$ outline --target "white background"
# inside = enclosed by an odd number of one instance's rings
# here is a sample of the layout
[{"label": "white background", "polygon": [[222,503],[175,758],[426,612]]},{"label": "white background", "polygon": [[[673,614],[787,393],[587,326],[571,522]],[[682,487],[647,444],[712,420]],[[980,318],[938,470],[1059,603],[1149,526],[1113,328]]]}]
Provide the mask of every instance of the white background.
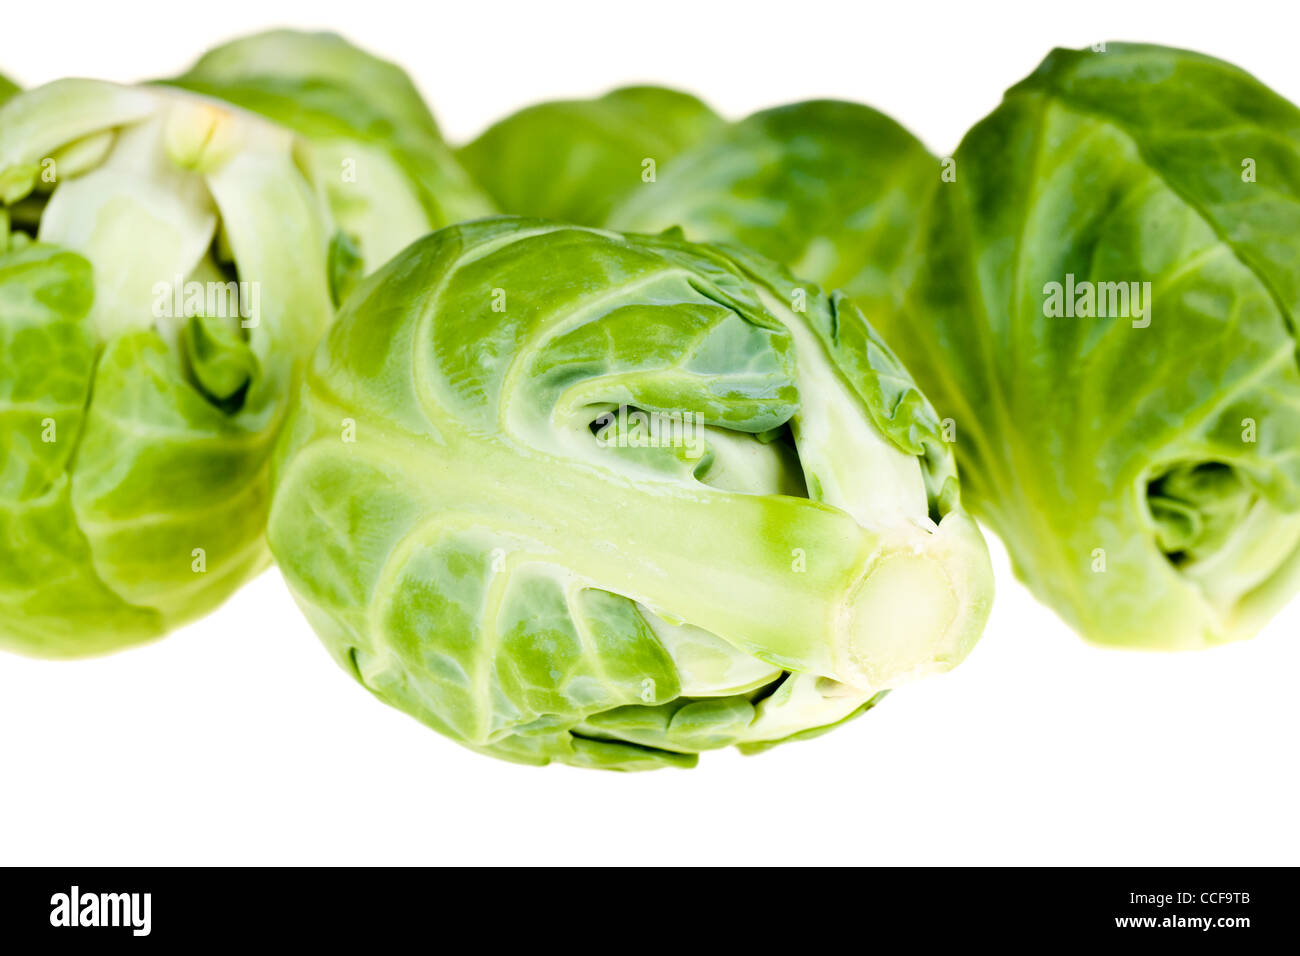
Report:
[{"label": "white background", "polygon": [[[695,771],[629,775],[518,767],[471,754],[373,700],[331,663],[271,571],[245,589],[218,613],[151,647],[80,663],[50,663],[0,655],[0,864],[464,863],[1299,864],[1297,733],[1300,729],[1300,601],[1252,642],[1197,654],[1171,656],[1097,650],[1078,640],[1011,577],[1000,545],[992,540],[1000,593],[985,639],[958,671],[897,692],[872,714],[827,736],[746,759],[730,752],[706,754]],[[28,86],[73,73],[127,81],[176,72],[209,44],[268,25],[330,27],[411,69],[451,139],[469,138],[499,116],[539,98],[590,95],[633,80],[691,88],[731,117],[784,101],[823,95],[865,101],[893,115],[943,153],[1054,45],[1080,46],[1104,39],[1144,40],[1200,49],[1241,64],[1293,101],[1300,101],[1293,10],[1262,4],[1018,4],[714,3],[416,2],[171,2],[7,3],[0,43],[0,68]]]}]

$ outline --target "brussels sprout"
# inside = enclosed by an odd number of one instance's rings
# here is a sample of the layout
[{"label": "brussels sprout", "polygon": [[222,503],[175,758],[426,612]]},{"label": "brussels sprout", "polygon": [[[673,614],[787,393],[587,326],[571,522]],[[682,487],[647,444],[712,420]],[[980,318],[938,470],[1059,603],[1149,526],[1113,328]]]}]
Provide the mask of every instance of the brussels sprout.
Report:
[{"label": "brussels sprout", "polygon": [[828,289],[841,289],[853,297],[870,318],[882,309],[898,309],[908,270],[916,261],[916,224],[927,197],[940,176],[940,166],[919,141],[889,117],[861,104],[823,100],[797,103],[763,111],[724,128],[667,164],[657,181],[634,190],[609,216],[607,225],[616,229],[653,233],[677,225],[694,241],[740,243],[788,266],[792,272]]},{"label": "brussels sprout", "polygon": [[745,251],[687,244],[676,236],[632,236],[522,219],[496,219],[447,228],[413,245],[356,290],[316,356],[276,455],[269,541],[291,590],[336,660],[377,697],[477,751],[516,761],[627,769],[693,765],[700,751],[734,745],[747,752],[823,731],[862,712],[899,682],[958,664],[981,632],[993,591],[987,553],[975,524],[960,508],[954,466],[932,409],[850,300],[825,294]]},{"label": "brussels sprout", "polygon": [[33,654],[66,657],[104,652],[149,640],[214,607],[269,562],[263,534],[269,499],[269,456],[301,365],[333,315],[325,270],[328,230],[316,188],[297,166],[292,136],[258,118],[180,91],[68,79],[19,95],[0,108],[0,647]]},{"label": "brussels sprout", "polygon": [[714,112],[696,97],[674,90],[648,86],[617,89],[597,99],[548,102],[526,108],[499,122],[457,153],[466,167],[504,212],[593,226],[601,225],[618,199],[657,174],[657,168],[722,124]]},{"label": "brussels sprout", "polygon": [[1249,75],[1210,57],[1161,47],[1111,44],[1102,52],[1055,51],[967,136],[955,156],[956,181],[939,185],[926,220],[925,260],[903,310],[872,316],[942,412],[957,421],[958,455],[972,508],[1004,539],[1020,576],[1083,635],[1099,643],[1152,648],[1193,648],[1251,636],[1300,585],[1300,389],[1296,334],[1300,287],[1300,111]]},{"label": "brussels sprout", "polygon": [[377,268],[412,240],[446,224],[494,213],[490,200],[474,185],[446,145],[430,111],[406,73],[397,66],[366,53],[335,34],[275,30],[238,39],[207,52],[185,75],[167,82],[239,105],[303,135],[313,146],[310,154],[318,178],[325,183],[332,212],[350,242],[335,251],[335,265],[343,258],[352,270],[336,270],[335,282],[345,290],[353,278]]},{"label": "brussels sprout", "polygon": [[0,74],[0,104],[2,104],[19,92],[20,88],[6,77]]}]

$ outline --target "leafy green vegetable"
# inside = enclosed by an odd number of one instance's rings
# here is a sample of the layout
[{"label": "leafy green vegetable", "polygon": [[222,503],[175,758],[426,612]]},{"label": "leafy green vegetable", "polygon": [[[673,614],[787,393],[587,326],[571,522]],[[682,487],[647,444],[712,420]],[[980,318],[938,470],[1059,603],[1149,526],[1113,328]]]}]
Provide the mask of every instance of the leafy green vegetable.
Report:
[{"label": "leafy green vegetable", "polygon": [[677,225],[694,241],[741,243],[788,266],[797,275],[828,289],[843,289],[871,316],[883,309],[898,309],[907,270],[916,260],[916,223],[930,191],[940,178],[940,166],[920,142],[890,118],[864,105],[826,100],[797,103],[763,111],[724,128],[667,164],[657,182],[634,190],[607,220],[611,228],[652,233]]},{"label": "leafy green vegetable", "polygon": [[596,99],[548,102],[528,107],[499,122],[457,153],[468,170],[506,213],[595,226],[601,225],[617,200],[657,175],[657,168],[721,125],[721,120],[697,97],[670,89],[644,86],[618,89]]},{"label": "leafy green vegetable", "polygon": [[1164,48],[1111,44],[1104,53],[1057,51],[968,136],[953,160],[940,163],[898,125],[863,106],[804,102],[754,115],[680,155],[653,185],[631,195],[608,219],[614,228],[650,231],[677,225],[693,240],[741,242],[790,266],[795,273],[853,294],[953,426],[971,507],[1005,539],[1019,576],[1084,635],[1100,643],[1166,648],[1202,646],[1251,635],[1300,586],[1300,467],[1296,347],[1297,241],[1300,225],[1300,112],[1246,74],[1211,58]]},{"label": "leafy green vegetable", "polygon": [[1250,636],[1300,585],[1300,380],[1296,359],[1300,288],[1300,111],[1243,71],[1206,56],[1161,47],[1111,44],[1102,52],[1055,51],[965,138],[955,157],[956,182],[938,184],[924,222],[924,263],[913,277],[905,308],[872,316],[942,412],[956,421],[958,455],[970,505],[1005,541],[1021,578],[1084,635],[1099,643],[1152,648],[1193,648]]},{"label": "leafy green vegetable", "polygon": [[17,96],[0,108],[0,616],[0,648],[64,658],[104,652],[152,639],[214,607],[269,562],[263,531],[269,502],[269,456],[302,363],[333,315],[325,269],[329,230],[316,188],[297,166],[292,136],[249,114],[179,91],[67,79]]},{"label": "leafy green vegetable", "polygon": [[0,75],[0,105],[15,95],[20,91],[19,87],[3,75]]},{"label": "leafy green vegetable", "polygon": [[443,139],[430,111],[404,70],[360,50],[335,34],[274,30],[235,40],[207,52],[186,74],[167,82],[250,109],[304,136],[313,146],[300,159],[313,164],[315,177],[325,184],[334,218],[348,236],[365,272],[373,271],[411,241],[443,225],[494,213],[491,202],[471,181]]},{"label": "leafy green vegetable", "polygon": [[416,243],[356,289],[315,359],[276,457],[269,540],[290,588],[335,659],[376,696],[475,750],[516,761],[630,769],[693,764],[700,751],[734,745],[750,751],[823,731],[860,713],[902,681],[956,665],[978,639],[993,588],[987,554],[976,526],[960,508],[954,465],[934,411],[848,298],[824,295],[747,251],[689,244],[674,236],[628,236],[525,219],[495,219],[448,228]]}]

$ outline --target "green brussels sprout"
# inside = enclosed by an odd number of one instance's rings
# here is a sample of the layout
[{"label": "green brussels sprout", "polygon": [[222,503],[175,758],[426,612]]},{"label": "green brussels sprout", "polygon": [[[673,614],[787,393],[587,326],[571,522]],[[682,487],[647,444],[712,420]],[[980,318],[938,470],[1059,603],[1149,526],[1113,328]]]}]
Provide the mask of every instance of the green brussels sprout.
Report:
[{"label": "green brussels sprout", "polygon": [[849,299],[821,292],[748,252],[686,243],[675,235],[637,236],[505,217],[446,228],[412,245],[355,291],[315,357],[277,451],[268,537],[286,582],[336,661],[380,699],[476,751],[511,760],[630,770],[694,764],[700,751],[735,745],[747,753],[824,731],[865,711],[887,688],[957,664],[976,642],[989,610],[993,583],[984,540],[960,506],[954,464],[934,411]]},{"label": "green brussels sprout", "polygon": [[329,234],[317,187],[302,174],[292,135],[250,114],[181,91],[67,79],[18,95],[0,108],[0,647],[34,655],[69,657],[106,652],[152,639],[216,606],[270,561],[263,534],[269,499],[269,457],[302,364],[333,316],[325,265]]},{"label": "green brussels sprout", "polygon": [[916,261],[917,222],[940,173],[939,163],[914,136],[888,117],[868,107],[850,102],[820,100],[796,103],[766,110],[723,128],[666,164],[657,180],[633,191],[610,214],[606,224],[621,231],[656,232],[678,225],[692,241],[740,243],[788,266],[796,274],[825,288],[846,291],[871,318],[882,309],[898,309],[907,271]]},{"label": "green brussels sprout", "polygon": [[354,279],[380,266],[411,241],[440,226],[495,213],[490,200],[475,186],[444,141],[433,116],[408,75],[397,66],[366,53],[335,34],[275,30],[238,39],[208,51],[184,75],[166,82],[244,107],[300,134],[312,144],[310,155],[318,179],[324,183],[333,215],[349,242],[334,252],[335,283],[344,293]]},{"label": "green brussels sprout", "polygon": [[617,201],[647,180],[662,165],[721,125],[721,120],[708,106],[690,94],[658,87],[644,86],[616,89],[596,99],[547,102],[528,107],[500,121],[458,152],[461,161],[505,213],[594,226],[602,225]]},{"label": "green brussels sprout", "polygon": [[872,316],[943,414],[957,421],[958,456],[971,508],[1003,538],[1020,577],[1085,637],[1100,644],[1169,649],[1202,647],[1253,635],[1300,585],[1300,374],[1296,362],[1300,302],[1300,111],[1245,72],[1208,56],[1155,46],[1108,44],[1103,52],[1056,50],[967,135],[955,155],[956,181],[939,185],[923,222],[925,259],[911,279],[905,308]]},{"label": "green brussels sprout", "polygon": [[6,77],[0,73],[0,105],[18,93],[21,89]]}]

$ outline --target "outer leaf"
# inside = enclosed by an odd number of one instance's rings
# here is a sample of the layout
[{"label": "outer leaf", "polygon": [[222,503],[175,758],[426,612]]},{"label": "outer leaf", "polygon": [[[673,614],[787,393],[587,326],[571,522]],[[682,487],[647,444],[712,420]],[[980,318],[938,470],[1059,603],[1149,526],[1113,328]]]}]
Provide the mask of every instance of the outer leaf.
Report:
[{"label": "outer leaf", "polygon": [[493,205],[475,187],[444,142],[433,117],[411,80],[399,67],[360,50],[335,34],[274,30],[235,40],[207,52],[186,74],[167,82],[239,105],[303,135],[313,146],[310,161],[327,189],[333,214],[357,245],[369,272],[417,237],[449,223],[491,214]]},{"label": "outer leaf", "polygon": [[692,240],[739,243],[788,266],[798,276],[826,288],[847,291],[871,317],[884,309],[896,309],[907,271],[915,261],[916,224],[929,192],[940,180],[940,166],[919,141],[890,118],[864,105],[824,100],[797,103],[763,111],[724,128],[665,165],[657,181],[635,189],[607,220],[613,228],[652,233],[678,225]]},{"label": "outer leaf", "polygon": [[722,122],[704,102],[684,92],[642,85],[614,90],[596,99],[556,101],[534,105],[503,119],[458,152],[461,161],[503,212],[595,226],[602,225],[619,198],[638,190],[647,175],[720,126]]},{"label": "outer leaf", "polygon": [[[883,690],[919,673],[953,667],[968,651],[984,622],[991,590],[987,556],[973,523],[958,509],[947,449],[929,440],[935,417],[850,302],[826,297],[751,255],[689,244],[670,236],[632,237],[529,220],[502,219],[448,228],[417,243],[356,290],[316,362],[279,454],[269,539],[293,592],[336,659],[376,695],[468,746],[509,759],[631,769],[688,763],[703,749],[788,739],[858,714]],[[593,427],[610,409],[701,416],[703,448],[603,444]],[[634,426],[619,424],[604,433],[630,439]],[[782,473],[792,464],[803,472],[798,484]]]},{"label": "outer leaf", "polygon": [[156,611],[135,607],[105,585],[94,565],[93,556],[73,512],[67,471],[81,431],[94,372],[96,344],[89,312],[93,291],[90,263],[72,253],[32,245],[0,256],[0,399],[0,597],[0,643],[40,653],[58,653],[71,641],[81,637],[88,621],[100,622],[104,630],[88,635],[89,650],[103,649],[108,640],[128,642],[156,634],[161,626]]},{"label": "outer leaf", "polygon": [[[1152,46],[1109,45],[1104,53],[1056,51],[967,136],[956,154],[957,182],[940,185],[927,218],[927,258],[904,311],[879,315],[881,327],[943,414],[955,419],[966,497],[1006,542],[1018,572],[1039,596],[1092,641],[1123,646],[1193,648],[1251,635],[1300,584],[1300,375],[1297,370],[1296,316],[1300,298],[1300,111],[1242,71],[1206,56]],[[1054,314],[1052,283],[1089,288],[1107,299],[1107,314]],[[1150,283],[1148,311],[1123,306],[1131,283]]]}]

